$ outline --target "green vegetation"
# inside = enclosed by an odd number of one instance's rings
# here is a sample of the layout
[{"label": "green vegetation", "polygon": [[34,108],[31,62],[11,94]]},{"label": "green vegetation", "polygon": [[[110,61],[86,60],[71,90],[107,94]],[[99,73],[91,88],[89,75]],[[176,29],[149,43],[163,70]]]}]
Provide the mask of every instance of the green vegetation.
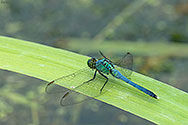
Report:
[{"label": "green vegetation", "polygon": [[[158,41],[147,43],[149,42],[139,41],[135,42],[131,41],[110,40],[110,41],[105,40],[101,40],[95,41],[97,40],[81,39],[69,39],[68,45],[70,50],[76,50],[83,53],[95,53],[99,51],[97,50],[105,50],[106,53],[112,53],[110,54],[120,53],[124,54],[124,53],[129,51],[130,52],[140,56],[157,56],[170,57],[187,58],[188,56],[188,46],[187,44],[183,44],[173,43],[170,44],[165,41]],[[81,49],[81,48],[85,48],[86,49]],[[92,48],[90,47],[91,45],[92,47]]]},{"label": "green vegetation", "polygon": [[[160,88],[169,88],[166,84],[159,85],[161,81],[183,91],[188,92],[188,81],[187,77],[188,71],[188,22],[188,4],[187,0],[125,0],[52,0],[48,1],[40,0],[35,1],[23,0],[0,0],[0,35],[5,37],[0,37],[0,68],[5,70],[0,70],[0,124],[16,124],[23,125],[27,124],[42,125],[50,125],[105,124],[113,125],[116,124],[125,124],[127,125],[161,123],[157,118],[172,119],[176,116],[175,121],[184,122],[180,117],[184,117],[180,112],[182,107],[186,113],[186,108],[182,101],[187,102],[187,98],[182,98],[182,95],[170,95],[174,92],[164,91],[164,92],[157,90]],[[113,103],[116,107],[95,100],[68,108],[63,108],[58,105],[59,97],[44,93],[46,81],[50,81],[63,75],[71,73],[86,66],[86,62],[90,55],[99,58],[99,49],[108,57],[114,61],[118,60],[128,51],[132,53],[134,57],[134,61],[133,70],[145,75],[143,76],[137,73],[133,74],[132,79],[136,82],[153,91],[162,97],[156,102],[160,105],[156,107],[156,114],[150,111],[155,109],[144,110],[142,106],[148,104],[154,104],[151,98],[126,84],[122,85],[119,81],[115,82],[111,81],[111,85],[115,84],[116,87],[111,88],[114,92],[119,91],[123,91],[124,97],[131,97],[122,100],[125,105],[121,106]],[[105,98],[110,96],[107,94],[103,97],[102,95],[99,99],[106,101],[111,104],[109,100]],[[31,42],[26,42],[21,40],[32,41],[40,44],[35,44]],[[134,100],[136,105],[129,106]],[[151,79],[146,76],[157,79],[158,81]],[[181,101],[175,101],[178,96]],[[163,116],[157,116],[160,111]],[[135,110],[140,106],[140,111]],[[126,107],[126,111],[120,109]],[[69,85],[62,85],[69,88]],[[52,101],[55,97],[58,99]],[[172,111],[176,112],[178,113],[170,113]],[[56,49],[51,47],[62,48]],[[162,105],[159,104],[168,104],[170,105]],[[175,91],[177,89],[171,88]]]},{"label": "green vegetation", "polygon": [[[161,82],[135,72],[134,72],[130,79],[155,92],[160,98],[158,101],[140,92],[134,88],[126,84],[122,86],[122,82],[118,81],[114,81],[113,85],[109,93],[105,93],[104,95],[97,97],[97,99],[114,106],[134,114],[158,124],[184,124],[188,123],[188,106],[187,108],[188,100],[188,94],[180,90]],[[69,74],[86,66],[86,62],[89,57],[81,55],[67,51],[46,46],[34,43],[16,39],[0,36],[0,68],[5,70],[9,70],[15,72],[30,76],[47,81],[57,78],[63,75]],[[23,103],[27,103],[26,99]],[[61,86],[68,87],[63,85]],[[22,100],[20,96],[21,101]]]}]

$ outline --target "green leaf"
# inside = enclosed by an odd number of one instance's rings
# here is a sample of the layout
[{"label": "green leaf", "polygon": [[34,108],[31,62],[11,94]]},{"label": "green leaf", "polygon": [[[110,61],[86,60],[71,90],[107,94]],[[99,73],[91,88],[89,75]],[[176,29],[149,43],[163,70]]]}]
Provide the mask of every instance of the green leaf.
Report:
[{"label": "green leaf", "polygon": [[[113,86],[110,91],[96,98],[97,99],[117,107],[123,110],[127,111],[158,124],[188,124],[188,94],[180,90],[161,82],[146,76],[142,75],[138,73],[134,72],[131,77],[131,80],[148,89],[152,91],[158,95],[161,99],[155,99],[143,93],[131,86],[119,80],[118,80],[113,83],[111,82]],[[50,81],[54,79],[71,73],[75,71],[83,68],[87,66],[86,63],[89,57],[81,55],[71,52],[42,45],[34,43],[16,39],[0,36],[0,68],[5,70],[9,70],[33,77],[48,81]]]}]

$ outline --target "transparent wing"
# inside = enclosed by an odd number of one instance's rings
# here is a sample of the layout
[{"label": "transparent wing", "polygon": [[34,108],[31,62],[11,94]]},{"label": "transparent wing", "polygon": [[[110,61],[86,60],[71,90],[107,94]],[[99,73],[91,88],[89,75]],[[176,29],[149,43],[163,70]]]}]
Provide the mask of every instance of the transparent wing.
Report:
[{"label": "transparent wing", "polygon": [[[83,79],[85,78],[79,76],[83,75],[87,75],[87,73],[89,70],[88,68],[84,68],[84,69],[79,70],[73,73],[69,74],[65,76],[63,76],[54,80],[47,84],[45,89],[46,93],[51,94],[55,94],[64,93],[69,89],[67,89],[68,87],[70,89],[74,88],[76,86],[72,85],[72,84],[76,82],[77,83],[78,83],[82,84],[80,83],[85,82],[83,81],[88,79]],[[65,86],[68,86],[65,88],[61,87],[61,83],[62,84]],[[73,86],[70,86],[71,85]]]},{"label": "transparent wing", "polygon": [[132,74],[133,58],[132,54],[128,52],[128,53],[124,55],[124,57],[120,60],[118,61],[116,65],[117,65],[116,68],[118,70],[125,76],[128,77]]},{"label": "transparent wing", "polygon": [[[102,94],[105,93],[109,85],[106,85],[102,93],[100,93],[100,88],[104,85],[100,82],[105,83],[106,78],[105,80],[101,75],[97,74],[95,79],[92,81],[86,83],[86,81],[87,81],[93,78],[94,74],[94,70],[93,72],[90,68],[86,68],[73,73],[62,77],[52,81],[53,82],[48,83],[48,84],[46,87],[46,92],[54,95],[56,99],[58,95],[59,100],[60,98],[60,103],[62,106],[66,106],[75,104],[89,100],[93,98],[94,97],[100,96]],[[60,84],[64,84],[68,89],[61,87]],[[81,94],[79,92],[85,92]],[[87,94],[89,96],[84,96]],[[58,83],[59,85],[57,85]]]}]

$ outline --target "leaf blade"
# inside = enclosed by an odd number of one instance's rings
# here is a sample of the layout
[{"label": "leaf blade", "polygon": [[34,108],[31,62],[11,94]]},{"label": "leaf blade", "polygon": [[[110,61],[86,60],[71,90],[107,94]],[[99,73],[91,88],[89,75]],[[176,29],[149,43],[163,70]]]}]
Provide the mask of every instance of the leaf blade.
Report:
[{"label": "leaf blade", "polygon": [[[108,83],[113,85],[109,92],[96,98],[97,99],[139,116],[146,119],[158,124],[183,124],[188,123],[188,106],[187,108],[188,100],[188,95],[187,93],[173,87],[161,82],[135,72],[131,76],[131,80],[138,84],[143,86],[157,94],[160,98],[158,101],[148,96],[127,84],[119,80],[114,80],[110,78],[112,82]],[[8,70],[20,73],[26,75],[38,78],[43,80],[50,81],[57,78],[71,73],[75,71],[85,67],[88,57],[74,53],[34,43],[16,39],[0,36],[0,69]],[[65,88],[69,86],[64,85]]]}]

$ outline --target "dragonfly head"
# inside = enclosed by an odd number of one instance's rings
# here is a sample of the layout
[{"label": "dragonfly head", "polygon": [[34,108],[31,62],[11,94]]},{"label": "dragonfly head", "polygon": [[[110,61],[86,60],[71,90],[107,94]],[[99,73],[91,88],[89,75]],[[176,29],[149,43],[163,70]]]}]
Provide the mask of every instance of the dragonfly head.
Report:
[{"label": "dragonfly head", "polygon": [[95,69],[96,67],[96,63],[97,59],[93,57],[87,61],[87,65],[92,69]]}]

